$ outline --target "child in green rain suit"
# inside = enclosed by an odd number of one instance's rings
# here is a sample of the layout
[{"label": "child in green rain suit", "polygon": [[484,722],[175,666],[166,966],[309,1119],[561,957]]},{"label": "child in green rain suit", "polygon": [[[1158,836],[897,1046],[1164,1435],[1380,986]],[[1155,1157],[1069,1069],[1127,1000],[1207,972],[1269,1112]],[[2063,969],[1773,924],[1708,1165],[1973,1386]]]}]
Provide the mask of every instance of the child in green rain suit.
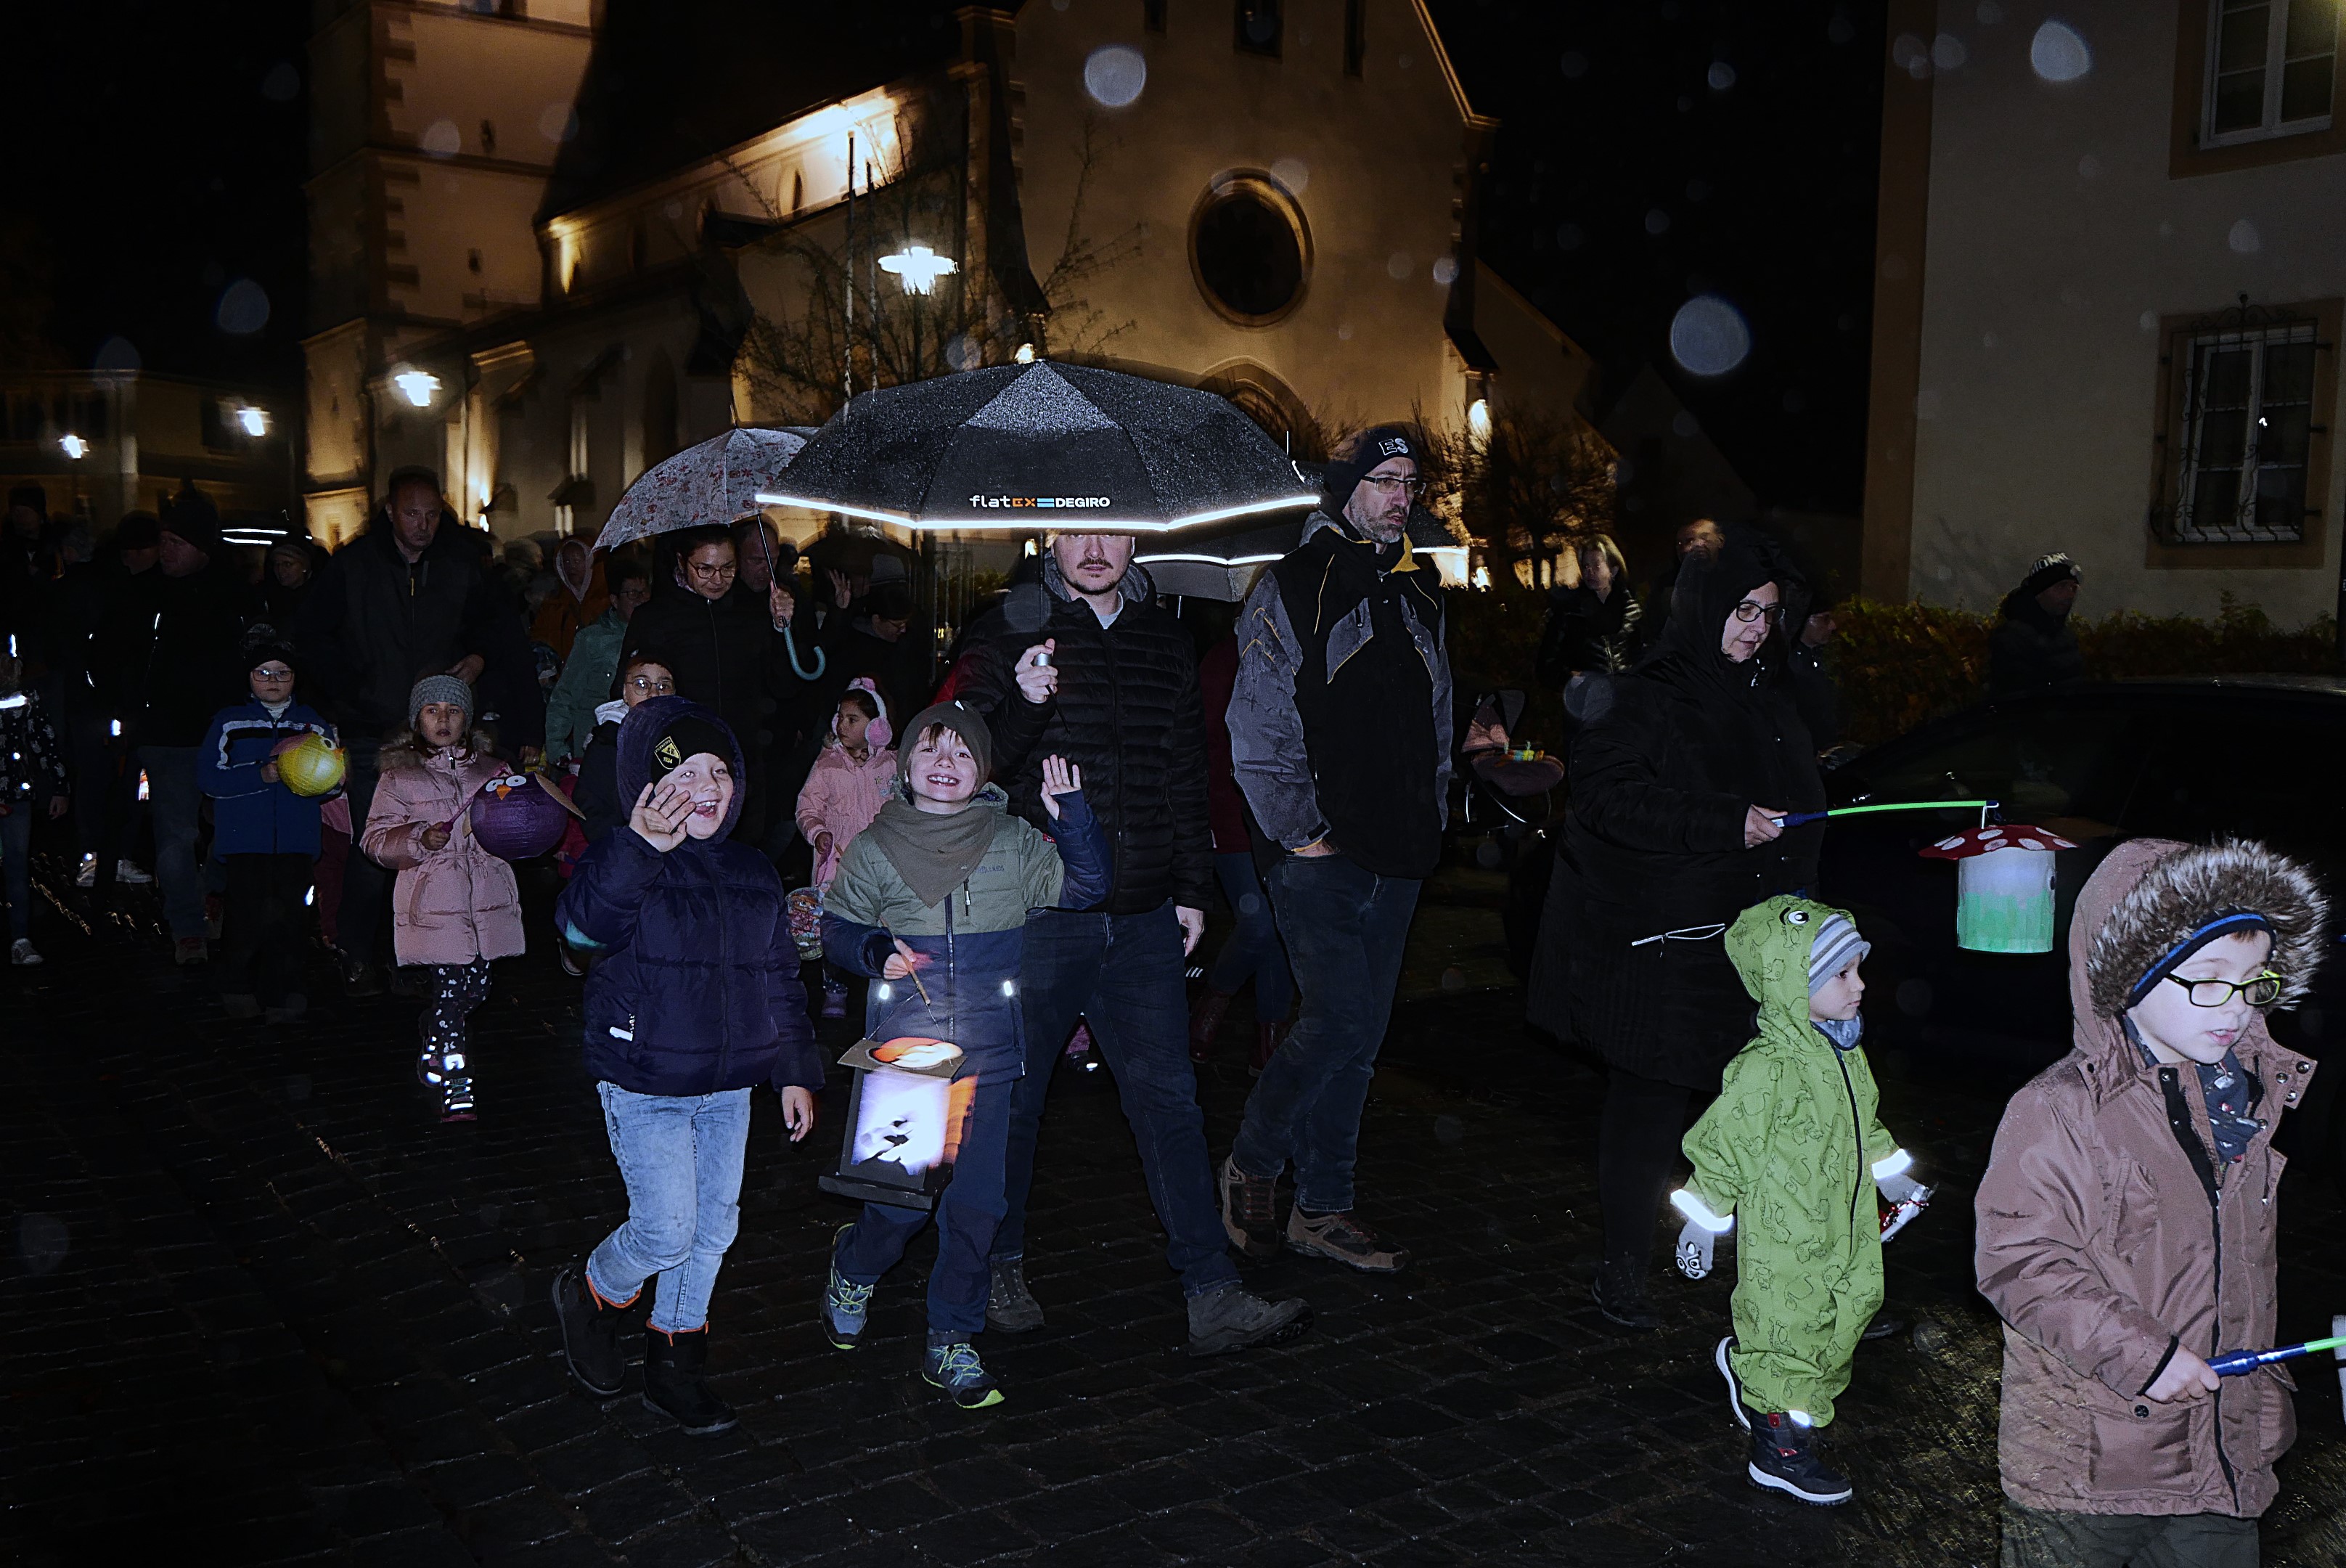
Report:
[{"label": "child in green rain suit", "polygon": [[1849,1482],[1818,1458],[1815,1434],[1832,1420],[1834,1398],[1846,1388],[1854,1349],[1882,1298],[1882,1232],[1874,1186],[1894,1204],[1922,1205],[1929,1194],[1907,1175],[1912,1163],[1877,1120],[1877,1090],[1860,1042],[1861,962],[1871,949],[1844,911],[1783,894],[1743,911],[1724,936],[1727,951],[1758,1007],[1757,1034],[1726,1067],[1721,1094],[1682,1142],[1694,1175],[1671,1201],[1688,1219],[1678,1253],[1681,1270],[1695,1278],[1708,1272],[1714,1239],[1741,1219],[1732,1334],[1714,1352],[1738,1421],[1750,1432],[1749,1480],[1810,1503],[1836,1506],[1852,1495]]}]

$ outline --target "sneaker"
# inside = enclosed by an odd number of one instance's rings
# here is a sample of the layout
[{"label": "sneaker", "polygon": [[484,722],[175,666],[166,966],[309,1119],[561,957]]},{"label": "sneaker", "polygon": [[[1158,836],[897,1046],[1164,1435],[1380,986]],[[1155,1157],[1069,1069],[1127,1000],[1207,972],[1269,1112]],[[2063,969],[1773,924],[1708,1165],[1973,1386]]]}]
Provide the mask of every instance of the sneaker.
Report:
[{"label": "sneaker", "polygon": [[1008,1333],[1025,1333],[1039,1329],[1045,1323],[1044,1310],[1029,1290],[1024,1278],[1023,1258],[1007,1258],[989,1261],[989,1288],[986,1313],[988,1328]]},{"label": "sneaker", "polygon": [[1801,1502],[1819,1506],[1837,1506],[1849,1501],[1854,1491],[1845,1477],[1824,1464],[1816,1453],[1817,1435],[1815,1428],[1786,1412],[1753,1413],[1746,1417],[1750,1425],[1750,1445],[1748,1475],[1754,1485],[1784,1492]]},{"label": "sneaker", "polygon": [[643,1403],[647,1409],[677,1420],[688,1435],[709,1435],[731,1429],[738,1422],[734,1410],[707,1389],[704,1380],[709,1330],[703,1329],[672,1334],[648,1328],[645,1356]]},{"label": "sneaker", "polygon": [[1236,1166],[1233,1157],[1226,1157],[1218,1177],[1223,1224],[1230,1241],[1246,1257],[1259,1259],[1273,1257],[1280,1249],[1280,1238],[1276,1212],[1276,1178],[1260,1179],[1246,1175]]},{"label": "sneaker", "polygon": [[153,877],[128,859],[119,859],[116,870],[116,880],[117,883],[128,885],[147,885],[152,882]]},{"label": "sneaker", "polygon": [[75,882],[77,888],[86,890],[94,889],[97,867],[97,859],[94,853],[86,853],[81,856],[76,874]]},{"label": "sneaker", "polygon": [[840,1274],[836,1261],[837,1253],[851,1226],[844,1226],[835,1236],[828,1282],[819,1303],[819,1315],[832,1348],[847,1351],[856,1348],[865,1329],[875,1287],[850,1282]]},{"label": "sneaker", "polygon": [[448,1053],[440,1059],[444,1079],[441,1084],[442,1101],[440,1117],[441,1123],[469,1122],[475,1119],[475,1106],[472,1081],[465,1068],[465,1060],[461,1054]]},{"label": "sneaker", "polygon": [[209,945],[205,938],[199,937],[177,938],[174,947],[174,961],[178,965],[188,966],[206,963],[209,960]]},{"label": "sneaker", "polygon": [[15,966],[38,966],[46,962],[43,956],[27,938],[18,938],[12,942],[9,953],[9,962]]},{"label": "sneaker", "polygon": [[559,964],[565,973],[573,978],[583,978],[586,972],[576,957],[571,944],[566,941],[557,940],[556,945]]},{"label": "sneaker", "polygon": [[1005,1396],[984,1369],[974,1345],[964,1340],[941,1344],[932,1343],[925,1349],[921,1375],[925,1382],[947,1391],[957,1407],[966,1410],[987,1408],[1004,1402]]},{"label": "sneaker", "polygon": [[261,1017],[262,1008],[256,995],[249,993],[224,993],[219,996],[223,1011],[230,1020],[248,1021]]},{"label": "sneaker", "polygon": [[848,988],[844,983],[834,981],[826,981],[823,985],[821,1015],[826,1019],[842,1019],[847,1015]]},{"label": "sneaker", "polygon": [[1732,1369],[1730,1352],[1734,1346],[1734,1339],[1732,1335],[1720,1339],[1715,1349],[1714,1364],[1727,1384],[1731,1413],[1738,1425],[1747,1432],[1750,1431],[1750,1419],[1742,1401],[1739,1380]]},{"label": "sneaker", "polygon": [[550,1292],[563,1341],[565,1359],[571,1375],[589,1395],[602,1400],[620,1393],[625,1373],[625,1358],[618,1336],[624,1325],[623,1304],[606,1303],[587,1284],[583,1265],[574,1264],[557,1272]]},{"label": "sneaker", "polygon": [[1629,1268],[1608,1262],[1599,1268],[1591,1288],[1592,1298],[1603,1316],[1619,1327],[1647,1332],[1660,1328],[1663,1320],[1648,1303],[1640,1282]]},{"label": "sneaker", "polygon": [[1255,1296],[1234,1282],[1188,1298],[1187,1308],[1188,1330],[1188,1351],[1193,1356],[1202,1357],[1282,1343],[1301,1336],[1310,1327],[1313,1317],[1308,1303],[1297,1298],[1273,1302]]},{"label": "sneaker", "polygon": [[418,1052],[416,1073],[418,1083],[426,1088],[438,1088],[444,1082],[439,1051],[430,1043],[427,1028],[423,1021],[419,1019],[417,1030]]},{"label": "sneaker", "polygon": [[1408,1250],[1384,1244],[1369,1228],[1358,1223],[1348,1212],[1308,1217],[1299,1205],[1291,1208],[1285,1234],[1287,1244],[1296,1251],[1327,1257],[1364,1272],[1394,1273],[1404,1268],[1412,1257]]}]

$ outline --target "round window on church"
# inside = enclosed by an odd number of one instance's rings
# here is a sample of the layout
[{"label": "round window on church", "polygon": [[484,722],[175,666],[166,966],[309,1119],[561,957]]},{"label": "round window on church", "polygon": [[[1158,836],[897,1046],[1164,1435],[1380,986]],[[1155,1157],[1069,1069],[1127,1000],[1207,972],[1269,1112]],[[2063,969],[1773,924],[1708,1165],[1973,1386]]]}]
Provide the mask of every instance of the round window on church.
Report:
[{"label": "round window on church", "polygon": [[1217,180],[1199,205],[1192,220],[1190,251],[1193,268],[1201,293],[1220,314],[1243,326],[1267,326],[1283,318],[1301,301],[1311,266],[1310,240],[1300,211],[1287,193],[1266,177],[1237,175]]}]

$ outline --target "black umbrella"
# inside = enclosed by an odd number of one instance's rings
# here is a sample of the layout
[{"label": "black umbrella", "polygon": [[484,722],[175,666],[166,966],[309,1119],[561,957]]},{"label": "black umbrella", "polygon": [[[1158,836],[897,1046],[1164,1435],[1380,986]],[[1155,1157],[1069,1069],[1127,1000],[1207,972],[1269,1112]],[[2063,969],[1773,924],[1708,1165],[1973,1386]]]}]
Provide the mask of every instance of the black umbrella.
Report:
[{"label": "black umbrella", "polygon": [[1025,533],[1051,528],[1155,534],[1312,505],[1319,498],[1290,460],[1231,403],[1212,393],[1091,367],[1039,362],[983,369],[861,394],[822,426],[791,463],[781,491],[759,494],[760,503],[825,510],[919,530]]}]

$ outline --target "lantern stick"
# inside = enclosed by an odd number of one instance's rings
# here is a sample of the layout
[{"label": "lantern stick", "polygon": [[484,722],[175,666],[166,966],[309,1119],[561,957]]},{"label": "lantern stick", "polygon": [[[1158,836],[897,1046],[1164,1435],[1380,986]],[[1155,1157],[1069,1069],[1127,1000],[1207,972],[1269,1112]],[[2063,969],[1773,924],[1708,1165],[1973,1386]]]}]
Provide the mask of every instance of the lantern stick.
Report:
[{"label": "lantern stick", "polygon": [[2263,1365],[2346,1346],[2346,1335],[2266,1349],[2237,1351],[2216,1357],[2207,1364],[2220,1376],[2232,1376],[2243,1374]]},{"label": "lantern stick", "polygon": [[[933,1007],[933,1003],[911,961],[907,959],[907,977],[912,980],[924,1004]],[[898,940],[892,931],[883,927],[892,943]]]},{"label": "lantern stick", "polygon": [[1788,828],[1831,818],[1867,813],[1919,810],[1980,809],[1984,814],[1997,808],[2001,802],[1992,799],[1873,804],[1847,807],[1827,810],[1789,814],[1774,819],[1778,826]]}]

